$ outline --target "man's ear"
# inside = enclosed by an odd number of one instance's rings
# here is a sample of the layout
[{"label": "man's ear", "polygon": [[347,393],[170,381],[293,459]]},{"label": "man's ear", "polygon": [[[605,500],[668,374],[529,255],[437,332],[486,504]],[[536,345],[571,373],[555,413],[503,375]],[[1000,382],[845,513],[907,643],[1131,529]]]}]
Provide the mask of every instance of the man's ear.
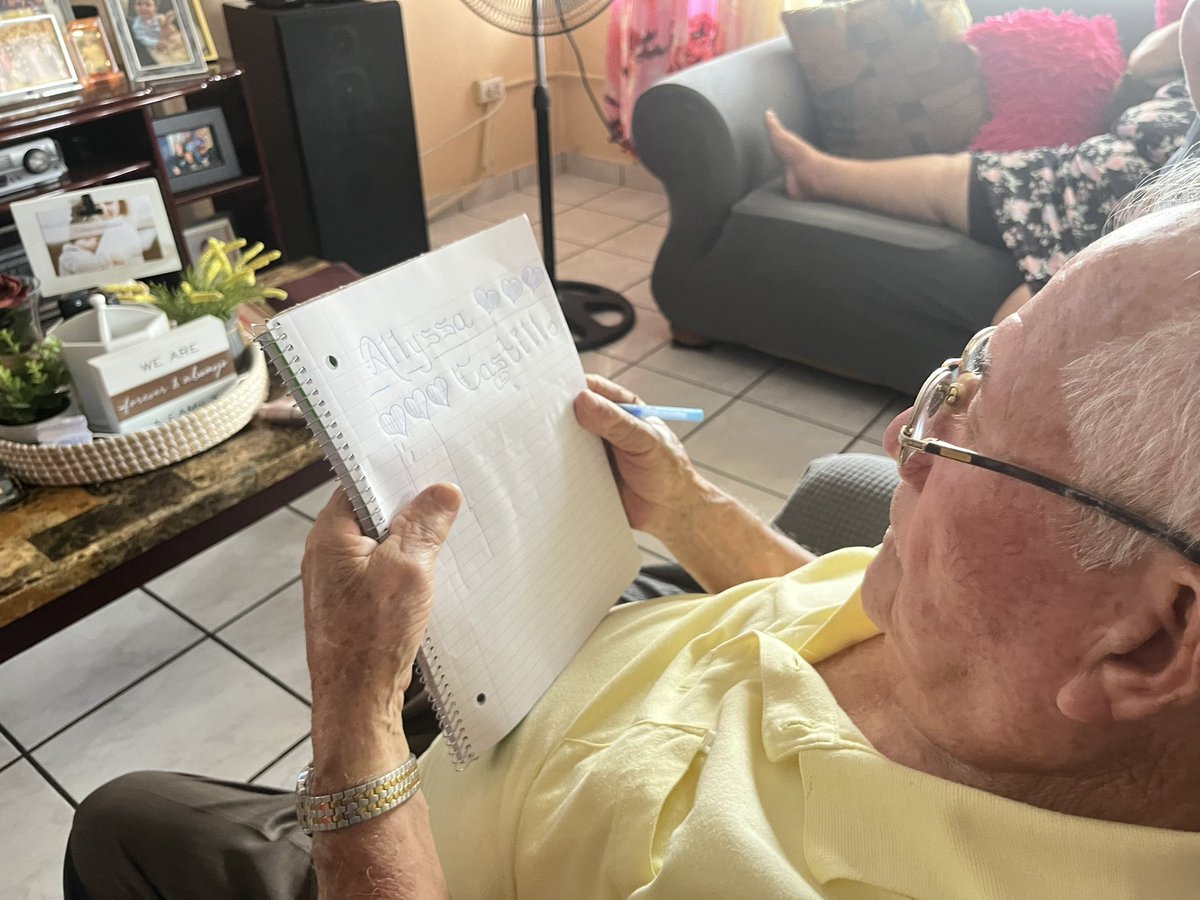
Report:
[{"label": "man's ear", "polygon": [[1106,633],[1092,659],[1084,659],[1084,668],[1061,689],[1057,698],[1059,710],[1070,718],[1085,722],[1130,721],[1151,717],[1174,705],[1200,701],[1200,565],[1177,564],[1144,585],[1149,591],[1138,600],[1134,608]]}]

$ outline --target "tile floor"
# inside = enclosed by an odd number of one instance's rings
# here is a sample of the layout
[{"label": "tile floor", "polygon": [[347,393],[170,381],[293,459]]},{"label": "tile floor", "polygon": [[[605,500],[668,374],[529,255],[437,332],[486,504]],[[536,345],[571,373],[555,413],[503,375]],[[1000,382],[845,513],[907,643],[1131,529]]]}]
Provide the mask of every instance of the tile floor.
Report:
[{"label": "tile floor", "polygon": [[[289,787],[308,758],[307,685],[297,570],[306,531],[330,490],[324,486],[0,667],[0,809],[37,810],[37,825],[29,828],[26,815],[8,815],[0,825],[0,899],[60,897],[60,863],[73,805],[105,780],[137,768],[168,768]],[[584,356],[585,368],[617,379],[655,403],[704,407],[709,416],[701,425],[674,425],[705,475],[767,517],[774,515],[809,460],[824,453],[858,450],[879,453],[883,428],[904,402],[891,391],[863,386],[745,349],[724,347],[699,352],[671,347],[666,322],[655,307],[647,279],[667,222],[667,199],[660,193],[622,188],[568,174],[556,178],[557,246],[561,277],[597,281],[623,291],[638,308],[638,326],[621,341]],[[429,231],[436,247],[518,214],[539,217],[534,187],[434,222]],[[659,559],[667,550],[648,536],[638,535],[647,562]]]}]

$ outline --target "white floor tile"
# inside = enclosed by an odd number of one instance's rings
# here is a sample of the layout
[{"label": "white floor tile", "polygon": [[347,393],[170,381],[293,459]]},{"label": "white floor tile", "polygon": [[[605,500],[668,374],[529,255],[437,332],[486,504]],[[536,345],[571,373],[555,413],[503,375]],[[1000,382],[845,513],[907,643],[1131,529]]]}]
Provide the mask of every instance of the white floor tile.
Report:
[{"label": "white floor tile", "polygon": [[623,291],[624,295],[634,306],[661,314],[657,303],[654,299],[649,278]]},{"label": "white floor tile", "polygon": [[598,249],[631,257],[648,262],[654,262],[657,256],[667,230],[660,226],[643,223],[598,245]]},{"label": "white floor tile", "polygon": [[570,242],[587,246],[593,246],[631,228],[637,223],[632,220],[599,212],[581,207],[576,207],[556,216],[555,223],[556,235]]},{"label": "white floor tile", "polygon": [[640,362],[642,366],[690,380],[714,389],[733,394],[741,391],[778,363],[776,359],[754,350],[730,345],[718,345],[705,349],[692,349],[670,345],[661,348]]},{"label": "white floor tile", "polygon": [[294,510],[314,520],[327,503],[337,485],[336,481],[332,480],[318,486],[290,503],[289,506]]},{"label": "white floor tile", "polygon": [[592,199],[583,204],[583,208],[593,210],[613,216],[618,216],[638,221],[644,221],[659,215],[669,207],[665,195],[655,192],[635,190],[631,188],[623,187]]},{"label": "white floor tile", "polygon": [[141,769],[163,769],[193,772],[229,779],[247,779],[284,747],[288,746],[310,731],[309,708],[210,639],[45,744],[34,755],[76,800],[120,774]]},{"label": "white floor tile", "polygon": [[305,540],[312,525],[310,520],[284,507],[147,584],[150,590],[207,628],[215,628],[299,575],[299,567]]},{"label": "white floor tile", "polygon": [[202,633],[142,591],[136,590],[45,640],[0,666],[0,721],[27,747],[32,747],[194,641],[203,637]]},{"label": "white floor tile", "polygon": [[[540,223],[541,215],[540,201],[538,197],[518,192],[513,192],[482,204],[469,207],[465,210],[468,215],[495,223],[500,223],[521,215],[526,215],[532,224]],[[566,211],[571,206],[556,200],[554,205],[556,215]]]},{"label": "white floor tile", "polygon": [[[555,202],[575,206],[588,201],[602,194],[616,190],[616,185],[570,174],[556,174],[554,178],[552,189]],[[533,182],[521,188],[521,192],[536,196],[538,192],[537,181],[535,177]]]},{"label": "white floor tile", "polygon": [[617,380],[620,373],[629,367],[629,363],[607,356],[595,351],[586,351],[580,354],[580,359],[584,372],[590,374],[598,374],[610,379]]},{"label": "white floor tile", "polygon": [[670,340],[670,329],[667,320],[657,312],[643,309],[635,309],[635,325],[630,332],[618,340],[599,348],[601,353],[630,362],[636,362],[652,352],[666,345]]},{"label": "white floor tile", "polygon": [[770,521],[776,516],[786,499],[756,486],[752,486],[696,463],[696,467],[704,477],[726,493],[742,502],[746,506],[756,513],[765,521]]},{"label": "white floor tile", "polygon": [[847,448],[845,452],[862,453],[873,454],[887,458],[887,454],[883,450],[882,446],[874,442],[860,439],[856,441]]},{"label": "white floor tile", "polygon": [[296,582],[218,632],[222,638],[257,664],[305,697],[310,697],[310,683],[307,666],[303,614],[303,595],[301,582]]},{"label": "white floor tile", "polygon": [[[49,900],[62,897],[62,865],[73,814],[71,806],[42,777],[28,762],[22,760],[0,774],[0,807],[8,811],[0,822],[0,895],[8,900]],[[36,823],[31,823],[27,815],[36,813]]]},{"label": "white floor tile", "polygon": [[733,405],[685,440],[688,452],[696,462],[740,478],[780,494],[788,495],[810,461],[817,456],[841,451],[850,441],[845,434],[744,401],[736,401]]},{"label": "white floor tile", "polygon": [[746,398],[856,435],[877,417],[894,395],[892,391],[843,378],[796,363],[785,362],[746,392]]},{"label": "white floor tile", "polygon": [[911,408],[911,398],[901,398],[893,401],[883,410],[863,433],[861,437],[881,444],[885,431],[895,417]]},{"label": "white floor tile", "polygon": [[472,235],[491,226],[492,222],[463,213],[457,213],[431,223],[428,228],[431,248],[436,249]]},{"label": "white floor tile", "polygon": [[[717,415],[720,408],[730,402],[730,397],[713,390],[638,366],[633,366],[623,372],[614,380],[635,393],[647,404],[656,405],[691,407],[703,409],[709,417]],[[675,421],[667,423],[676,434],[682,437],[696,429],[697,423]]]},{"label": "white floor tile", "polygon": [[564,262],[558,269],[559,280],[577,280],[605,286],[620,292],[648,278],[652,267],[650,263],[596,249],[588,249]]},{"label": "white floor tile", "polygon": [[295,790],[297,776],[312,760],[313,756],[311,738],[306,738],[302,743],[273,765],[252,783],[287,790]]},{"label": "white floor tile", "polygon": [[[560,264],[589,248],[581,244],[572,243],[568,241],[561,240],[556,236],[554,239],[556,254],[556,263]],[[540,251],[542,248],[542,240],[540,235],[537,235],[537,241]]]},{"label": "white floor tile", "polygon": [[19,753],[15,747],[5,738],[0,735],[0,768],[2,768],[18,758]]}]

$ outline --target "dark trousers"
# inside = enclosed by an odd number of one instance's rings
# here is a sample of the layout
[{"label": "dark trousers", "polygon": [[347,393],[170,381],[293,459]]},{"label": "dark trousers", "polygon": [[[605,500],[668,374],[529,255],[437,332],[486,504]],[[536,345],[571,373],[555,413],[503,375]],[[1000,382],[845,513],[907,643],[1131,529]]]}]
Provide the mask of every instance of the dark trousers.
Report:
[{"label": "dark trousers", "polygon": [[[75,813],[64,865],[64,894],[67,900],[133,900],[139,898],[246,898],[250,900],[286,900],[290,898],[317,898],[317,884],[310,857],[311,841],[298,826],[291,792],[185,774],[162,772],[134,772],[115,779],[86,797]],[[648,566],[622,596],[620,603],[701,590],[678,566]],[[426,746],[433,734],[425,734],[432,712],[422,703],[405,703],[404,718],[414,749]]]}]

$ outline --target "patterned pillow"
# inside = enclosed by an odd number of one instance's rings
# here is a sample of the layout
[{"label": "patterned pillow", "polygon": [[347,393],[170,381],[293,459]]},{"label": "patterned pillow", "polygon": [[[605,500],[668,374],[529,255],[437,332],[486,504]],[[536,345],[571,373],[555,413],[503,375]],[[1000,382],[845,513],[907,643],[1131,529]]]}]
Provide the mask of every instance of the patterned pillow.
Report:
[{"label": "patterned pillow", "polygon": [[831,0],[820,5],[783,13],[784,24],[813,101],[823,149],[844,156],[875,158],[963,150],[986,117],[986,92],[976,58],[960,37],[971,22],[964,0]]},{"label": "patterned pillow", "polygon": [[965,39],[979,55],[986,79],[992,117],[970,144],[973,150],[1004,151],[1075,144],[1107,131],[1106,110],[1126,63],[1111,16],[1084,17],[1044,10],[1018,10],[971,26]]}]

